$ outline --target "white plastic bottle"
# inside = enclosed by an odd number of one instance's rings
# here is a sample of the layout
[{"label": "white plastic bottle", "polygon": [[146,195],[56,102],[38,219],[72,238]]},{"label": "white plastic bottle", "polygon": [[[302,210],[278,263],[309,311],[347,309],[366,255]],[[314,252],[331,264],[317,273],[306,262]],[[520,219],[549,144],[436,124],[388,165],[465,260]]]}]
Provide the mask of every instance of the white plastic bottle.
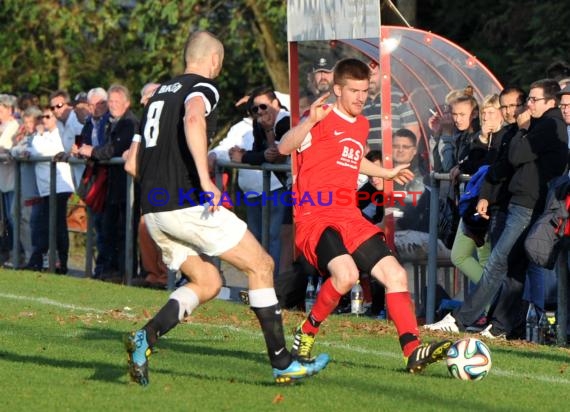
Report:
[{"label": "white plastic bottle", "polygon": [[546,312],[542,311],[538,324],[538,343],[544,345],[549,343],[548,340],[548,335],[549,325]]},{"label": "white plastic bottle", "polygon": [[319,294],[322,284],[322,276],[319,276],[318,279],[317,285],[315,293],[315,299],[318,294]]},{"label": "white plastic bottle", "polygon": [[309,277],[309,280],[307,286],[305,298],[305,311],[307,314],[311,311],[316,299],[316,294],[314,286],[312,277]]},{"label": "white plastic bottle", "polygon": [[538,336],[535,336],[535,329],[538,325],[538,315],[535,307],[532,301],[529,305],[526,318],[526,342],[535,342],[538,340]]},{"label": "white plastic bottle", "polygon": [[351,291],[351,313],[358,316],[364,313],[363,302],[363,290],[359,280],[353,287]]}]

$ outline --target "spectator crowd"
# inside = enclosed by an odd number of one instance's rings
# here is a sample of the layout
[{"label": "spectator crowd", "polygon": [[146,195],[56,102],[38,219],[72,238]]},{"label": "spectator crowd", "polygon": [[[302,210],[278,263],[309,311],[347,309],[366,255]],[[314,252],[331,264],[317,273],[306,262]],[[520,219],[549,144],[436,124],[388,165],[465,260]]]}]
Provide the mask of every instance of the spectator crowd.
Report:
[{"label": "spectator crowd", "polygon": [[[367,219],[382,227],[388,215],[395,223],[395,250],[401,260],[427,253],[429,210],[429,170],[450,174],[449,195],[457,199],[464,188],[460,175],[484,174],[477,198],[466,214],[462,214],[450,245],[440,243],[438,256],[450,259],[454,266],[469,279],[471,285],[461,306],[426,328],[454,333],[475,330],[492,339],[522,338],[524,318],[529,302],[544,313],[553,303],[549,296],[557,274],[529,262],[524,249],[525,235],[544,209],[550,180],[568,173],[570,122],[570,67],[523,86],[509,86],[478,101],[471,86],[451,91],[429,119],[428,136],[423,136],[417,117],[399,88],[392,89],[392,159],[394,166],[408,164],[415,178],[392,188],[404,196],[392,207],[384,207],[383,180],[361,176],[354,185],[355,192],[379,196],[359,205]],[[140,131],[131,93],[124,85],[114,84],[107,88],[95,87],[72,97],[65,89],[52,92],[44,105],[34,94],[0,94],[0,181],[2,230],[1,263],[18,262],[18,267],[38,271],[45,270],[49,243],[49,207],[56,206],[56,274],[66,274],[69,269],[69,238],[67,220],[70,199],[77,203],[76,193],[88,168],[105,169],[104,207],[90,213],[96,236],[96,264],[91,277],[100,280],[121,280],[125,272],[127,175],[122,164],[103,163],[111,158],[132,156],[139,142],[132,138]],[[281,139],[291,129],[289,101],[270,87],[259,85],[236,104],[244,108],[243,119],[229,130],[225,138],[208,152],[208,165],[212,177],[218,159],[254,165],[265,163],[288,164],[291,160],[277,150]],[[141,255],[130,263],[140,285],[166,287],[167,270],[141,216],[136,186],[132,228]],[[292,209],[283,202],[271,202],[268,251],[275,263],[275,280],[293,268]],[[363,102],[363,113],[370,121],[369,146],[362,155],[382,166],[380,75],[376,61],[367,61],[371,75],[367,101]],[[248,228],[260,242],[262,230],[262,171],[240,169],[237,186],[248,200],[245,211]],[[311,102],[329,92],[328,105],[334,101],[333,78],[334,59],[330,56],[317,57],[298,105],[303,118]],[[368,312],[375,316],[384,305],[382,288],[364,272],[361,276]],[[292,188],[289,173],[271,173],[271,198],[276,199]],[[161,85],[152,82],[142,87],[140,103],[142,107]],[[21,187],[20,199],[14,198],[16,161],[20,159]],[[50,203],[50,160],[55,162],[55,203]],[[20,246],[16,256],[11,256],[15,224],[19,226]],[[26,162],[30,156],[48,156],[49,161]],[[66,162],[69,156],[87,160],[86,165]],[[421,141],[428,141],[433,149],[427,155]],[[14,221],[14,209],[19,208],[19,222]]]}]

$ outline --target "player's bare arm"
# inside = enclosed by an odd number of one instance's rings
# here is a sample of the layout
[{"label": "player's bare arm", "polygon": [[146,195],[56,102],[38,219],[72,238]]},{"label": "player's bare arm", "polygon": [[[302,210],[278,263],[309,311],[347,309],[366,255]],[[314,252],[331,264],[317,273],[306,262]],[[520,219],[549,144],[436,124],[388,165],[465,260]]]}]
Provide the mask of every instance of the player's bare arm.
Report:
[{"label": "player's bare arm", "polygon": [[384,168],[372,162],[365,158],[363,158],[360,165],[360,173],[373,177],[379,177],[388,180],[393,180],[400,184],[404,184],[408,182],[413,179],[414,175],[409,168],[409,164],[403,164],[391,169]]},{"label": "player's bare arm", "polygon": [[214,194],[213,199],[210,199],[210,205],[209,210],[212,212],[219,209],[221,194],[218,188],[214,185],[209,176],[208,166],[207,143],[206,109],[202,97],[196,96],[188,100],[185,105],[184,128],[188,147],[195,163],[200,180],[200,184],[204,192],[210,192]]},{"label": "player's bare arm", "polygon": [[300,146],[314,125],[316,124],[329,114],[333,110],[333,105],[324,106],[327,99],[330,93],[326,93],[313,102],[310,107],[310,113],[308,117],[298,125],[291,129],[283,136],[278,145],[279,153],[283,155],[289,155]]}]

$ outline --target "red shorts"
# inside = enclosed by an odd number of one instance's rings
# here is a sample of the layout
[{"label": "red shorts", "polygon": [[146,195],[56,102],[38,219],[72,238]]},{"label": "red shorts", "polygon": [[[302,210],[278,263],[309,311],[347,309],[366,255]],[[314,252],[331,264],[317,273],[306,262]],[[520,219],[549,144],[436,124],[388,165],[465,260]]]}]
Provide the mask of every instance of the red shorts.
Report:
[{"label": "red shorts", "polygon": [[315,268],[318,268],[318,262],[316,254],[316,248],[323,232],[328,226],[339,233],[345,246],[349,253],[353,253],[361,244],[375,235],[382,232],[378,227],[364,218],[359,209],[354,209],[354,213],[352,210],[343,210],[342,213],[326,214],[322,212],[317,215],[305,216],[301,219],[297,220],[295,224],[295,243],[298,249]]}]

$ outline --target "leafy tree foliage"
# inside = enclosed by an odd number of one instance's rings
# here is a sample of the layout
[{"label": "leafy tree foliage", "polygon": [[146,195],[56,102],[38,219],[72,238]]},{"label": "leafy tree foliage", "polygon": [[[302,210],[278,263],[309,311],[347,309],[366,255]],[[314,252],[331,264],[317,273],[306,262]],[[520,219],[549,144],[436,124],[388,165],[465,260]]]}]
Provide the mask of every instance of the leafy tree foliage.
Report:
[{"label": "leafy tree foliage", "polygon": [[135,98],[142,85],[150,81],[162,81],[184,70],[183,49],[188,33],[200,29],[208,30],[219,36],[225,46],[225,67],[218,81],[223,97],[219,114],[222,125],[241,117],[233,104],[255,86],[275,83],[280,90],[287,90],[286,2],[279,0],[178,0],[147,0],[143,1],[125,0],[3,0],[0,10],[0,42],[3,46],[0,50],[0,75],[3,92],[21,93],[25,91],[45,95],[58,88],[68,89],[72,94],[98,86],[107,87],[114,82],[128,86]]},{"label": "leafy tree foliage", "polygon": [[39,93],[59,88],[80,88],[83,82],[95,80],[102,75],[98,73],[99,62],[110,63],[110,50],[102,47],[93,48],[91,44],[105,44],[106,40],[115,30],[117,14],[111,7],[111,3],[90,1],[78,2],[68,2],[53,0],[37,2],[33,0],[4,0],[0,13],[0,24],[3,28],[0,34],[0,41],[3,46],[0,52],[0,76],[3,80],[3,88],[10,92],[27,91]]},{"label": "leafy tree foliage", "polygon": [[[125,84],[136,96],[142,85],[149,81],[162,81],[183,71],[183,46],[188,33],[197,29],[207,29],[220,37],[225,45],[225,67],[218,81],[223,96],[219,113],[221,126],[236,121],[241,114],[233,104],[255,86],[271,84],[277,90],[288,92],[287,44],[286,39],[286,0],[2,0],[0,11],[0,67],[1,91],[19,93],[26,91],[42,95],[58,88],[66,88],[72,93],[98,86],[106,87],[115,82]],[[440,34],[468,49],[488,66],[503,83],[527,85],[532,81],[546,76],[545,70],[553,61],[570,59],[568,55],[570,10],[564,0],[479,0],[475,2],[458,2],[454,0],[424,0],[417,3],[417,26]]]},{"label": "leafy tree foliage", "polygon": [[456,42],[474,54],[491,69],[503,84],[516,84],[526,87],[533,81],[547,76],[546,70],[553,62],[570,59],[567,50],[570,43],[570,32],[567,25],[570,20],[570,9],[566,0],[480,0],[472,2],[459,2],[452,0],[426,0],[418,3],[418,26],[442,35]]}]

